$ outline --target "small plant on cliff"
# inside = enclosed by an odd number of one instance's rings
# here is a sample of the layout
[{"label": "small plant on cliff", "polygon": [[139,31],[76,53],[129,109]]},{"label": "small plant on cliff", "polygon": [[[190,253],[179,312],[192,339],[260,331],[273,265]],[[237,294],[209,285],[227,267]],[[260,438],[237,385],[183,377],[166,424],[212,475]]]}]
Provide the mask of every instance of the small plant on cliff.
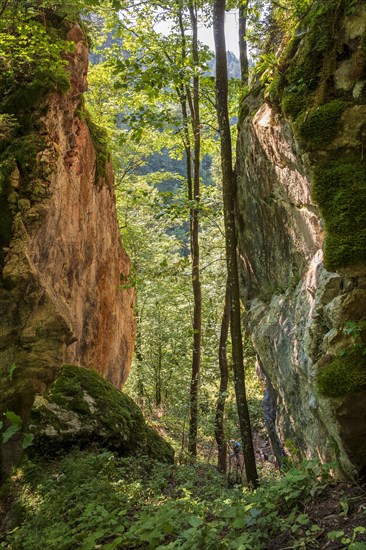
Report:
[{"label": "small plant on cliff", "polygon": [[0,46],[0,61],[1,75],[0,90],[2,111],[17,114],[34,107],[35,102],[39,101],[45,93],[53,90],[64,92],[69,89],[70,84],[68,72],[66,70],[67,61],[61,56],[65,52],[70,51],[72,44],[62,39],[52,26],[47,26],[47,20],[40,21],[32,11],[27,12],[20,9],[14,20],[14,14],[6,9],[1,21]]},{"label": "small plant on cliff", "polygon": [[[12,411],[7,411],[2,414],[4,420],[0,420],[0,430],[2,443],[5,444],[16,434],[23,435],[22,444],[22,448],[25,449],[32,445],[34,437],[33,434],[21,432],[23,422],[21,417]],[[3,381],[9,382],[11,383],[13,379],[13,374],[17,367],[15,363],[12,363],[5,374],[0,367],[0,386]]]}]

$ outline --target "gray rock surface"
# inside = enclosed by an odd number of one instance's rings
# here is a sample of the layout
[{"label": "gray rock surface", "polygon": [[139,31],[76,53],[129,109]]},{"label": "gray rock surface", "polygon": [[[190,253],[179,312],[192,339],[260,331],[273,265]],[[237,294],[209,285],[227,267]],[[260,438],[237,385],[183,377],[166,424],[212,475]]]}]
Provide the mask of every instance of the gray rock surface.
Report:
[{"label": "gray rock surface", "polygon": [[[238,176],[237,205],[237,220],[242,298],[245,306],[244,324],[251,336],[272,393],[276,396],[276,427],[278,435],[287,452],[309,458],[320,458],[323,462],[336,460],[346,476],[362,471],[366,466],[366,390],[333,399],[320,394],[316,381],[317,373],[344,349],[361,342],[360,335],[348,334],[344,331],[347,321],[360,322],[366,319],[366,297],[365,290],[366,260],[350,265],[335,272],[328,272],[323,265],[324,225],[316,203],[311,196],[313,162],[362,151],[366,122],[364,81],[351,78],[350,63],[339,56],[331,84],[338,94],[344,94],[348,105],[341,116],[339,130],[335,138],[323,147],[307,149],[297,137],[295,124],[283,116],[280,109],[261,96],[247,98],[243,103],[239,126],[236,169]],[[358,55],[357,44],[361,44],[361,37],[366,25],[366,11],[362,7],[359,17],[352,16],[341,26],[342,40],[351,41],[353,56]]]}]

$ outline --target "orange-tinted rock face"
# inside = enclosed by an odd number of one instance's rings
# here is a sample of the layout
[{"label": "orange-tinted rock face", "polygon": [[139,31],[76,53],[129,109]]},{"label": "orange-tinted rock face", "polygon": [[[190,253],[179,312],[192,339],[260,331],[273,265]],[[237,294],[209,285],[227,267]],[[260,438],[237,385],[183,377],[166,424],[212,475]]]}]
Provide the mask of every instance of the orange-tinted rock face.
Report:
[{"label": "orange-tinted rock face", "polygon": [[63,315],[67,320],[74,342],[66,348],[63,360],[96,369],[118,387],[125,381],[130,367],[134,333],[133,308],[133,290],[121,288],[129,273],[129,260],[121,245],[117,222],[112,169],[108,164],[105,176],[98,181],[95,177],[96,154],[87,124],[77,116],[80,98],[78,94],[86,89],[85,77],[87,60],[87,51],[79,27],[73,27],[69,33],[77,41],[76,54],[69,63],[74,69],[72,78],[73,90],[66,98],[53,97],[44,123],[50,145],[47,154],[52,154],[54,166],[48,191],[50,197],[41,206],[46,209],[45,218],[35,233],[29,247],[29,258],[40,274],[40,280],[46,291],[63,310]]},{"label": "orange-tinted rock face", "polygon": [[[76,43],[75,51],[68,59],[71,72],[71,89],[66,95],[54,94],[48,97],[37,115],[37,137],[42,139],[33,168],[27,174],[15,169],[10,178],[11,188],[8,198],[12,221],[10,244],[5,248],[0,281],[0,363],[2,368],[0,409],[14,411],[26,421],[35,393],[44,393],[55,378],[60,366],[67,362],[95,369],[118,387],[125,381],[130,368],[134,337],[133,288],[122,288],[129,275],[130,263],[120,241],[111,165],[107,164],[103,177],[95,178],[96,152],[87,124],[78,115],[81,105],[81,93],[86,90],[88,52],[81,29],[76,25],[69,30],[68,38]],[[2,459],[6,462],[18,443],[15,436],[9,443]]]}]

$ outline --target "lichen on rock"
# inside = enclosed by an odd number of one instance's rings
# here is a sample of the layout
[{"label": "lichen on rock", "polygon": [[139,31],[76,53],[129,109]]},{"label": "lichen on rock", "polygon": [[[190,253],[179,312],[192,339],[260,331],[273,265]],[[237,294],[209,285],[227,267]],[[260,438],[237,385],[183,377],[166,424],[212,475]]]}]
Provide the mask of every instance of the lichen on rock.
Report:
[{"label": "lichen on rock", "polygon": [[60,456],[68,452],[73,448],[85,448],[95,446],[112,450],[123,456],[131,454],[147,455],[163,462],[174,462],[174,452],[170,445],[162,439],[158,433],[147,425],[140,410],[133,400],[105,380],[95,371],[72,365],[64,365],[47,395],[36,396],[30,415],[28,430],[35,435],[33,445],[29,450],[30,454],[38,454],[44,457]]}]

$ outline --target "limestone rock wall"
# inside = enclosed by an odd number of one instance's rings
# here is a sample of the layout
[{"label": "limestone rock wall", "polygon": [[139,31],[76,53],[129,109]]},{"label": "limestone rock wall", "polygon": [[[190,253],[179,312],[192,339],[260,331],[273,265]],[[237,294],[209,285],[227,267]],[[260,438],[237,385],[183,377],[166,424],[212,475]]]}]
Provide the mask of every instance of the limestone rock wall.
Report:
[{"label": "limestone rock wall", "polygon": [[[319,391],[317,377],[326,364],[330,365],[346,351],[346,367],[349,348],[365,347],[365,331],[346,331],[347,322],[354,322],[356,327],[362,327],[366,316],[366,247],[362,245],[347,259],[348,243],[363,242],[366,226],[366,220],[359,222],[352,217],[363,209],[366,174],[363,163],[364,136],[366,131],[364,75],[360,67],[366,30],[366,14],[364,6],[359,5],[357,12],[336,14],[337,44],[332,46],[335,53],[331,73],[324,82],[325,60],[330,58],[327,52],[317,53],[314,46],[314,58],[318,60],[308,91],[298,95],[298,102],[305,95],[307,103],[302,112],[287,114],[282,97],[288,99],[295,87],[289,84],[293,67],[288,59],[281,70],[287,76],[276,102],[271,95],[264,97],[262,93],[247,97],[241,108],[237,156],[238,200],[237,222],[241,263],[240,271],[242,295],[245,306],[244,322],[252,338],[265,374],[274,388],[277,402],[276,426],[281,441],[289,452],[298,452],[300,456],[328,461],[337,460],[346,475],[365,470],[366,464],[366,393],[364,383],[358,390],[328,398]],[[305,138],[304,125],[338,99],[343,101],[339,119],[325,122],[319,119],[315,124],[317,135],[310,144]],[[316,176],[325,165],[327,205],[313,199]],[[297,41],[292,57],[296,62],[310,39],[310,25]],[[348,203],[337,188],[338,182],[358,197],[359,204]],[[337,171],[335,178],[331,170],[339,160],[360,169],[356,178],[354,169]],[[342,217],[334,229],[326,206],[340,198],[339,203],[334,202],[334,218],[341,212]],[[338,230],[345,246],[335,249],[334,242]],[[361,358],[360,370],[364,373],[365,365]],[[352,223],[354,223],[354,236],[352,242]],[[324,141],[317,137],[324,132]],[[334,380],[339,376],[334,368]],[[324,265],[324,247],[327,269]]]},{"label": "limestone rock wall", "polygon": [[43,394],[53,381],[61,365],[67,362],[97,370],[117,387],[121,386],[129,372],[134,341],[133,290],[126,285],[129,276],[130,262],[120,242],[111,164],[106,161],[104,174],[96,174],[97,157],[96,148],[88,126],[83,117],[82,94],[86,89],[88,51],[83,33],[77,24],[69,27],[67,39],[75,42],[75,52],[67,55],[71,75],[71,89],[65,96],[54,92],[44,100],[37,113],[37,151],[31,169],[15,167],[10,177],[11,188],[8,197],[12,221],[10,241],[4,249],[0,286],[0,363],[2,367],[1,390],[1,409],[14,411],[25,420],[35,394]]}]

